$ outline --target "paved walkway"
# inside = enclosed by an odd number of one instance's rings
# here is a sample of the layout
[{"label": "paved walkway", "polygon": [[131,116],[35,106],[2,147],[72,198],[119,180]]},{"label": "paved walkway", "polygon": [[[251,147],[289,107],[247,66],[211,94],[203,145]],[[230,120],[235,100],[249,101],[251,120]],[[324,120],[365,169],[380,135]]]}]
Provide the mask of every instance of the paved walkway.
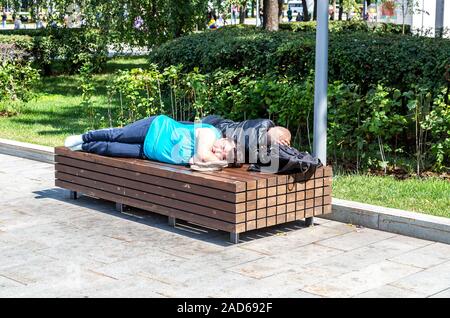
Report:
[{"label": "paved walkway", "polygon": [[211,296],[236,297],[450,297],[450,246],[369,229],[361,229],[345,224],[318,219],[316,227],[306,228],[299,222],[265,231],[254,231],[243,237],[244,242],[236,246],[227,243],[228,234],[187,224],[178,225],[176,229],[169,228],[166,217],[138,211],[121,214],[115,213],[113,203],[82,197],[77,201],[65,200],[63,190],[53,187],[53,165],[0,154],[0,297],[98,297],[102,296],[145,297],[207,297]]}]

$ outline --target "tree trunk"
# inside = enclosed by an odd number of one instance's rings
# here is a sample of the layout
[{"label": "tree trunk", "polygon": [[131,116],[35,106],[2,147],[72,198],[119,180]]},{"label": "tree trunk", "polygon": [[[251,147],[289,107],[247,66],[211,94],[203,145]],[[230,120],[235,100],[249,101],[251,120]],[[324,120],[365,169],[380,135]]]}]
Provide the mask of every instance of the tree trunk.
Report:
[{"label": "tree trunk", "polygon": [[264,0],[264,16],[263,20],[264,24],[264,29],[270,31],[276,31],[279,29],[278,10],[278,0]]},{"label": "tree trunk", "polygon": [[342,20],[343,12],[343,0],[340,0],[339,5],[339,7],[338,20]]},{"label": "tree trunk", "polygon": [[239,22],[240,24],[244,24],[245,23],[246,13],[247,9],[246,11],[246,5],[241,5],[239,9]]},{"label": "tree trunk", "polygon": [[313,16],[313,20],[317,20],[317,1],[319,0],[314,0]]},{"label": "tree trunk", "polygon": [[255,14],[256,0],[253,0],[251,3],[251,17],[254,18],[255,18]]},{"label": "tree trunk", "polygon": [[306,0],[302,0],[302,4],[303,10],[304,21],[309,21],[310,19],[308,9],[307,2]]},{"label": "tree trunk", "polygon": [[279,23],[283,22],[282,21],[283,15],[283,3],[284,1],[282,0],[278,0],[278,11]]},{"label": "tree trunk", "polygon": [[333,11],[332,20],[336,20],[337,15],[336,14],[336,8],[337,8],[336,4],[336,0],[333,0]]}]

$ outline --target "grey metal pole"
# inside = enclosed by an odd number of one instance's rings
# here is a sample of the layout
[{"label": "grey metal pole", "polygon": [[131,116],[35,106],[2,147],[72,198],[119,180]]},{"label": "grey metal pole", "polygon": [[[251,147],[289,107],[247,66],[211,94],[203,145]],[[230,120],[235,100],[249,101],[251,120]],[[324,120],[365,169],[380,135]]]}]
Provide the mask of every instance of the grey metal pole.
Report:
[{"label": "grey metal pole", "polygon": [[315,75],[314,115],[314,132],[313,153],[321,160],[324,165],[326,165],[327,144],[327,98],[328,76],[328,0],[318,0],[317,9],[317,21],[316,40]]},{"label": "grey metal pole", "polygon": [[436,6],[435,25],[435,37],[441,37],[443,36],[444,18],[444,0],[436,0]]}]

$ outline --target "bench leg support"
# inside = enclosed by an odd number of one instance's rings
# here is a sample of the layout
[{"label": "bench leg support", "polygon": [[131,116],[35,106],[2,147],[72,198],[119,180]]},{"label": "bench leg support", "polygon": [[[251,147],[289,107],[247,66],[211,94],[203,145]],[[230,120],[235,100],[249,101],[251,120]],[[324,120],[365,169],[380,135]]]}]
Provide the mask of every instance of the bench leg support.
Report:
[{"label": "bench leg support", "polygon": [[306,218],[305,219],[305,225],[308,227],[310,227],[314,225],[314,217],[308,217]]},{"label": "bench leg support", "polygon": [[78,193],[75,191],[69,190],[68,195],[69,199],[74,200],[78,199]]},{"label": "bench leg support", "polygon": [[176,218],[174,217],[170,217],[169,215],[168,220],[169,227],[170,226],[175,227],[176,225]]},{"label": "bench leg support", "polygon": [[123,213],[125,210],[125,205],[121,203],[117,203],[116,201],[116,205],[115,207],[117,212]]},{"label": "bench leg support", "polygon": [[230,242],[234,244],[238,244],[239,242],[239,233],[230,232]]}]

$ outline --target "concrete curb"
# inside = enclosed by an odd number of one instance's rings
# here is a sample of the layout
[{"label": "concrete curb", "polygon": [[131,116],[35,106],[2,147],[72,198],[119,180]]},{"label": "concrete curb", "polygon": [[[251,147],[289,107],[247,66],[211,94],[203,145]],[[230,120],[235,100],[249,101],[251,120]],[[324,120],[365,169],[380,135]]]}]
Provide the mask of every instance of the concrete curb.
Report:
[{"label": "concrete curb", "polygon": [[[450,244],[450,219],[402,210],[378,206],[333,198],[332,205],[332,213],[321,217],[323,218],[389,232],[429,240]],[[0,153],[39,161],[54,164],[54,148],[9,140],[0,139]]]},{"label": "concrete curb", "polygon": [[323,217],[324,218],[336,221],[354,224],[370,228],[418,238],[450,244],[450,219],[442,217],[433,216],[420,213],[378,206],[333,198],[332,203],[332,213]]},{"label": "concrete curb", "polygon": [[39,161],[49,163],[54,163],[54,148],[27,143],[4,139],[0,139],[0,154],[5,154],[19,157]]}]

